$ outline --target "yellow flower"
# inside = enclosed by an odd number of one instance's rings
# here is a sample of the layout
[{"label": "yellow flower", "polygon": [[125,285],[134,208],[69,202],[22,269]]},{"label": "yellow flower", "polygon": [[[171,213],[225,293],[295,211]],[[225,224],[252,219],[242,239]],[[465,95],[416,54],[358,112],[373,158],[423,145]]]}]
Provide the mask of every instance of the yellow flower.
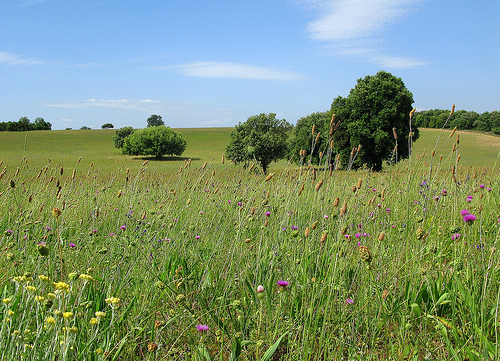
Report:
[{"label": "yellow flower", "polygon": [[54,293],[48,293],[47,296],[48,299],[53,300],[57,297],[56,296]]},{"label": "yellow flower", "polygon": [[35,293],[37,291],[36,287],[32,286],[27,286],[26,289],[31,292]]},{"label": "yellow flower", "polygon": [[79,277],[79,279],[81,279],[85,281],[94,281],[94,278],[91,276],[87,274],[81,274]]},{"label": "yellow flower", "polygon": [[72,318],[74,314],[71,312],[65,312],[62,314],[64,318],[68,319]]},{"label": "yellow flower", "polygon": [[49,277],[48,277],[44,275],[39,275],[38,277],[40,281],[45,282],[50,282],[50,281]]},{"label": "yellow flower", "polygon": [[47,324],[54,325],[56,323],[56,319],[54,317],[50,316],[48,316],[45,321]]},{"label": "yellow flower", "polygon": [[9,309],[7,313],[9,317],[10,316],[12,316],[16,313],[10,309]]},{"label": "yellow flower", "polygon": [[1,301],[5,304],[9,304],[12,300],[11,298],[6,298]]},{"label": "yellow flower", "polygon": [[44,301],[44,297],[42,296],[36,296],[35,299],[35,301],[39,302],[43,302]]},{"label": "yellow flower", "polygon": [[112,297],[105,299],[105,302],[110,305],[113,306],[115,306],[119,304],[120,303],[120,299],[115,297]]},{"label": "yellow flower", "polygon": [[106,314],[104,313],[106,312],[98,311],[96,313],[95,311],[95,315],[97,318],[101,318],[105,317]]},{"label": "yellow flower", "polygon": [[58,283],[53,283],[53,287],[54,286],[56,290],[60,290],[69,293],[69,285],[67,283],[63,282],[56,282]]},{"label": "yellow flower", "polygon": [[90,322],[91,325],[95,325],[99,323],[98,319],[96,318],[92,318],[91,317]]}]

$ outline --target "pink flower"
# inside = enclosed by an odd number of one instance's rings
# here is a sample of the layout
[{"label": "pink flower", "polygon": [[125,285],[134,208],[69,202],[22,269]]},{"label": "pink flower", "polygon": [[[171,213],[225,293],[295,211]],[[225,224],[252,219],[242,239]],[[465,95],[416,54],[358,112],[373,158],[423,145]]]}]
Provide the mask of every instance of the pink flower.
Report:
[{"label": "pink flower", "polygon": [[197,325],[196,326],[197,330],[201,333],[203,333],[209,330],[209,327],[207,325],[199,324]]},{"label": "pink flower", "polygon": [[460,211],[460,213],[463,217],[464,216],[470,213],[469,210],[465,209],[464,209]]},{"label": "pink flower", "polygon": [[469,223],[473,223],[476,219],[477,217],[475,215],[471,214],[468,214],[463,217],[463,221]]},{"label": "pink flower", "polygon": [[354,304],[355,301],[349,298],[347,298],[345,302],[347,304]]},{"label": "pink flower", "polygon": [[257,287],[257,293],[261,293],[264,292],[264,286],[260,285]]},{"label": "pink flower", "polygon": [[278,283],[277,284],[280,288],[281,289],[285,289],[289,284],[290,283],[284,280],[280,280],[276,282]]}]

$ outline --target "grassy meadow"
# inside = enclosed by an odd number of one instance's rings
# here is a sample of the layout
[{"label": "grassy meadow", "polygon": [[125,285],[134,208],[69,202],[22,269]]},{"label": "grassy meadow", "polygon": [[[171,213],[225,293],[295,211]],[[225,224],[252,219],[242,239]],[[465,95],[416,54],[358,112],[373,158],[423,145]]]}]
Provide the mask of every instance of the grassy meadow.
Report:
[{"label": "grassy meadow", "polygon": [[0,296],[0,360],[266,360],[485,360],[498,358],[500,330],[499,176],[497,160],[500,138],[465,132],[451,136],[449,131],[423,129],[410,158],[375,174],[368,171],[331,171],[283,162],[270,165],[270,176],[257,175],[221,159],[232,128],[180,129],[188,144],[182,158],[157,160],[123,156],[112,145],[113,130],[0,133]]}]

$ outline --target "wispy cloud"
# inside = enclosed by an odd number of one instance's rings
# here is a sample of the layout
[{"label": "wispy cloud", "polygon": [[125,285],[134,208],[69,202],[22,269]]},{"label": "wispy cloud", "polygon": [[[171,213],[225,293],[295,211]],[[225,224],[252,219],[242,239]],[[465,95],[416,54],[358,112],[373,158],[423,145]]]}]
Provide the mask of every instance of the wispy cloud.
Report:
[{"label": "wispy cloud", "polygon": [[[338,54],[346,56],[355,56],[375,62],[382,66],[396,68],[411,68],[425,65],[428,63],[407,57],[397,57],[385,55],[378,45],[381,41],[383,32],[393,23],[401,20],[415,9],[415,5],[424,0],[331,0],[327,3],[323,0],[318,0],[319,9],[317,18],[307,25],[307,31],[314,40],[325,42]],[[310,2],[312,0],[304,0]]]},{"label": "wispy cloud", "polygon": [[39,65],[46,64],[46,61],[42,60],[39,60],[31,58],[23,58],[11,53],[7,52],[0,52],[0,64],[17,65]]},{"label": "wispy cloud", "polygon": [[251,79],[265,80],[292,81],[302,80],[306,78],[301,74],[274,69],[266,67],[255,66],[229,62],[196,62],[192,63],[175,66],[159,67],[155,69],[171,69],[179,71],[183,75],[194,77],[211,78]]},{"label": "wispy cloud", "polygon": [[46,1],[44,0],[34,0],[30,1],[25,1],[15,6],[18,7],[26,7],[38,4],[44,3]]},{"label": "wispy cloud", "polygon": [[147,99],[143,100],[117,99],[89,99],[82,102],[54,103],[48,103],[44,106],[50,107],[61,108],[74,109],[97,108],[119,109],[134,110],[148,112],[153,108],[155,104],[159,104],[162,102]]}]

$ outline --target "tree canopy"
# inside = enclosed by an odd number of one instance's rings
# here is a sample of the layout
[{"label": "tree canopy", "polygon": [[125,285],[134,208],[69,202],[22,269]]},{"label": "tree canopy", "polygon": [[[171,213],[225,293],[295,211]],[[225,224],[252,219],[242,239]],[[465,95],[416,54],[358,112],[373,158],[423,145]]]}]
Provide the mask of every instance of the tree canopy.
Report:
[{"label": "tree canopy", "polygon": [[246,165],[252,161],[260,165],[265,174],[270,163],[284,158],[288,152],[288,135],[293,126],[285,120],[276,118],[276,114],[272,113],[267,114],[262,113],[249,117],[245,123],[239,123],[231,133],[231,142],[226,148],[226,157],[236,163],[243,163]]},{"label": "tree canopy", "polygon": [[[332,133],[334,153],[339,154],[342,164],[350,163],[353,168],[365,166],[376,171],[381,170],[383,161],[387,160],[396,161],[409,156],[409,142],[410,128],[409,115],[412,110],[413,95],[405,86],[402,80],[385,71],[379,71],[376,75],[358,79],[356,86],[351,90],[347,98],[337,97],[331,105],[331,112],[336,114],[336,119],[340,121],[338,129]],[[418,138],[418,128],[412,127],[412,142]]]},{"label": "tree canopy", "polygon": [[147,127],[154,127],[161,126],[165,125],[165,124],[160,115],[151,115],[147,120]]},{"label": "tree canopy", "polygon": [[113,129],[114,127],[114,125],[110,123],[106,123],[102,125],[101,128],[104,129]]},{"label": "tree canopy", "polygon": [[160,126],[156,126],[135,131],[124,139],[122,151],[123,154],[132,155],[151,155],[160,158],[165,155],[176,155],[180,156],[184,151],[186,147],[186,141],[179,132],[174,131],[170,127]]},{"label": "tree canopy", "polygon": [[131,135],[134,131],[133,127],[129,126],[127,127],[123,127],[119,129],[116,130],[114,135],[112,139],[113,139],[114,147],[117,148],[123,148],[125,138]]}]

